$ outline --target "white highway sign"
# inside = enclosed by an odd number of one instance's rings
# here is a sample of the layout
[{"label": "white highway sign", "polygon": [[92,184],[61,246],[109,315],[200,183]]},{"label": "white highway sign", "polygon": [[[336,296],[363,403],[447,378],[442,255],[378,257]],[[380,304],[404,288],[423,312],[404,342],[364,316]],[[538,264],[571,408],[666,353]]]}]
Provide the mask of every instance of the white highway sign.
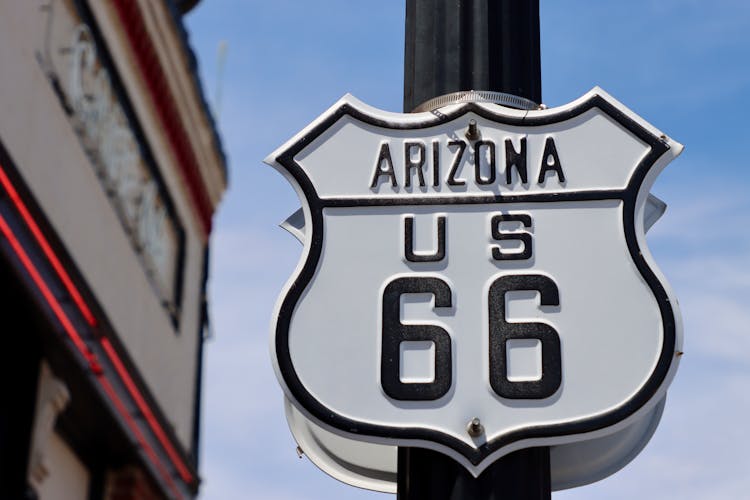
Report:
[{"label": "white highway sign", "polygon": [[426,446],[451,455],[476,475],[501,455],[520,448],[584,442],[614,434],[656,410],[675,371],[681,347],[680,319],[672,293],[651,259],[645,241],[644,217],[649,190],[660,171],[682,148],[597,88],[576,102],[551,110],[519,111],[488,104],[454,104],[435,113],[399,114],[373,109],[347,95],[266,160],[293,183],[303,204],[305,245],[301,263],[279,299],[272,329],[272,350],[279,380],[295,409],[324,429],[349,439],[400,446]]}]

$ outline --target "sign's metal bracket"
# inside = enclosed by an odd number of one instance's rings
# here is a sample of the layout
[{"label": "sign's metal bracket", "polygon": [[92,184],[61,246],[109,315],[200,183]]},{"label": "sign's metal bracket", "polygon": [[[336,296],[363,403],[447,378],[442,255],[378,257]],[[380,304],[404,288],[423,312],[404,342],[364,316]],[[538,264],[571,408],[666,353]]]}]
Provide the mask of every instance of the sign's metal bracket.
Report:
[{"label": "sign's metal bracket", "polygon": [[412,112],[415,113],[428,111],[433,112],[440,108],[453,104],[472,103],[492,103],[507,107],[524,110],[531,110],[544,109],[544,105],[522,97],[503,92],[476,90],[470,90],[451,93],[439,96],[426,101],[415,108]]}]

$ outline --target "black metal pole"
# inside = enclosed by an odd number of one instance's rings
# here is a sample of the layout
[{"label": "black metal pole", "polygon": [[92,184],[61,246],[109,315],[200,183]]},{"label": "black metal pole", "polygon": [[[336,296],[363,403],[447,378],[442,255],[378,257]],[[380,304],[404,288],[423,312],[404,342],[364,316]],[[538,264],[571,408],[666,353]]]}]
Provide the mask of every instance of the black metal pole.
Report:
[{"label": "black metal pole", "polygon": [[550,500],[549,448],[532,448],[516,451],[501,458],[488,467],[478,478],[474,478],[464,467],[448,457],[432,450],[416,448],[398,448],[398,500]]},{"label": "black metal pole", "polygon": [[541,84],[539,26],[539,0],[406,0],[405,70],[404,85],[404,112],[410,112],[422,103],[432,98],[458,91],[479,90],[505,92],[541,103]]},{"label": "black metal pole", "polygon": [[[455,92],[471,90],[503,92],[541,103],[539,0],[406,0],[404,111],[409,112],[430,99]],[[398,448],[398,500],[547,500],[551,499],[549,447],[520,450],[503,457],[490,466],[477,479],[453,459],[434,451],[417,448]]]}]

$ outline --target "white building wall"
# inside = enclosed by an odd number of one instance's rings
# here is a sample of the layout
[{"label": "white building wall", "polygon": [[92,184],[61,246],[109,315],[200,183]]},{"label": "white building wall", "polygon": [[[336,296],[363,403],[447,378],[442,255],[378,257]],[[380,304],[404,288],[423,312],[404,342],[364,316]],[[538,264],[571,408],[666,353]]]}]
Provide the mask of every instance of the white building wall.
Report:
[{"label": "white building wall", "polygon": [[37,490],[38,500],[89,500],[90,473],[63,439],[56,433],[52,433],[46,448],[46,464],[48,468],[48,474]]},{"label": "white building wall", "polygon": [[[158,139],[150,142],[185,230],[185,252],[182,309],[178,332],[174,329],[167,310],[162,306],[98,177],[38,60],[44,44],[46,18],[37,1],[3,2],[0,18],[0,136],[33,193],[103,308],[112,325],[185,447],[189,448],[192,430],[200,296],[203,244],[190,202],[171,161],[160,161],[169,158],[164,142]],[[65,13],[64,2],[53,0],[60,16]],[[153,123],[143,126],[145,131],[154,130]]]}]

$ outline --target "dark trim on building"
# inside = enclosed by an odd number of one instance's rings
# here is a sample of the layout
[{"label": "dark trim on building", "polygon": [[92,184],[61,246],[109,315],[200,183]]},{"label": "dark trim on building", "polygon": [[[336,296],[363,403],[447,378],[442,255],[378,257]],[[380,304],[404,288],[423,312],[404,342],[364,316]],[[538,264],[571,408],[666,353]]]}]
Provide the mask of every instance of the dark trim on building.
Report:
[{"label": "dark trim on building", "polygon": [[28,467],[36,404],[41,357],[41,349],[37,327],[33,312],[25,298],[25,291],[14,278],[11,270],[5,262],[0,262],[0,301],[3,305],[3,355],[0,361],[0,390],[3,402],[0,408],[0,482],[3,498],[33,499],[37,497],[28,484]]},{"label": "dark trim on building", "polygon": [[180,15],[185,15],[197,5],[201,0],[167,0],[167,5],[173,8],[179,9]]},{"label": "dark trim on building", "polygon": [[215,117],[214,117],[202,86],[199,74],[199,65],[196,57],[189,40],[190,36],[181,17],[186,14],[200,3],[201,0],[166,0],[168,8],[171,14],[181,41],[188,63],[197,95],[199,96],[202,107],[210,126],[214,143],[221,160],[220,168],[224,182],[228,183],[227,157],[221,139]]},{"label": "dark trim on building", "polygon": [[203,253],[203,257],[201,280],[200,312],[198,330],[196,333],[197,344],[196,351],[196,365],[194,389],[194,400],[193,419],[192,440],[190,454],[193,460],[194,466],[198,469],[199,460],[201,425],[202,391],[203,365],[203,351],[206,338],[205,332],[209,325],[209,315],[207,295],[207,285],[209,274],[210,251],[208,245],[205,245]]},{"label": "dark trim on building", "polygon": [[214,117],[202,86],[199,74],[199,64],[190,44],[189,38],[189,34],[181,17],[186,14],[196,6],[202,0],[166,0],[167,7],[171,14],[181,41],[187,60],[196,92],[199,97],[205,115],[211,128],[212,136],[217,151],[221,160],[221,171],[224,182],[228,183],[227,157],[221,139],[215,117]]}]

